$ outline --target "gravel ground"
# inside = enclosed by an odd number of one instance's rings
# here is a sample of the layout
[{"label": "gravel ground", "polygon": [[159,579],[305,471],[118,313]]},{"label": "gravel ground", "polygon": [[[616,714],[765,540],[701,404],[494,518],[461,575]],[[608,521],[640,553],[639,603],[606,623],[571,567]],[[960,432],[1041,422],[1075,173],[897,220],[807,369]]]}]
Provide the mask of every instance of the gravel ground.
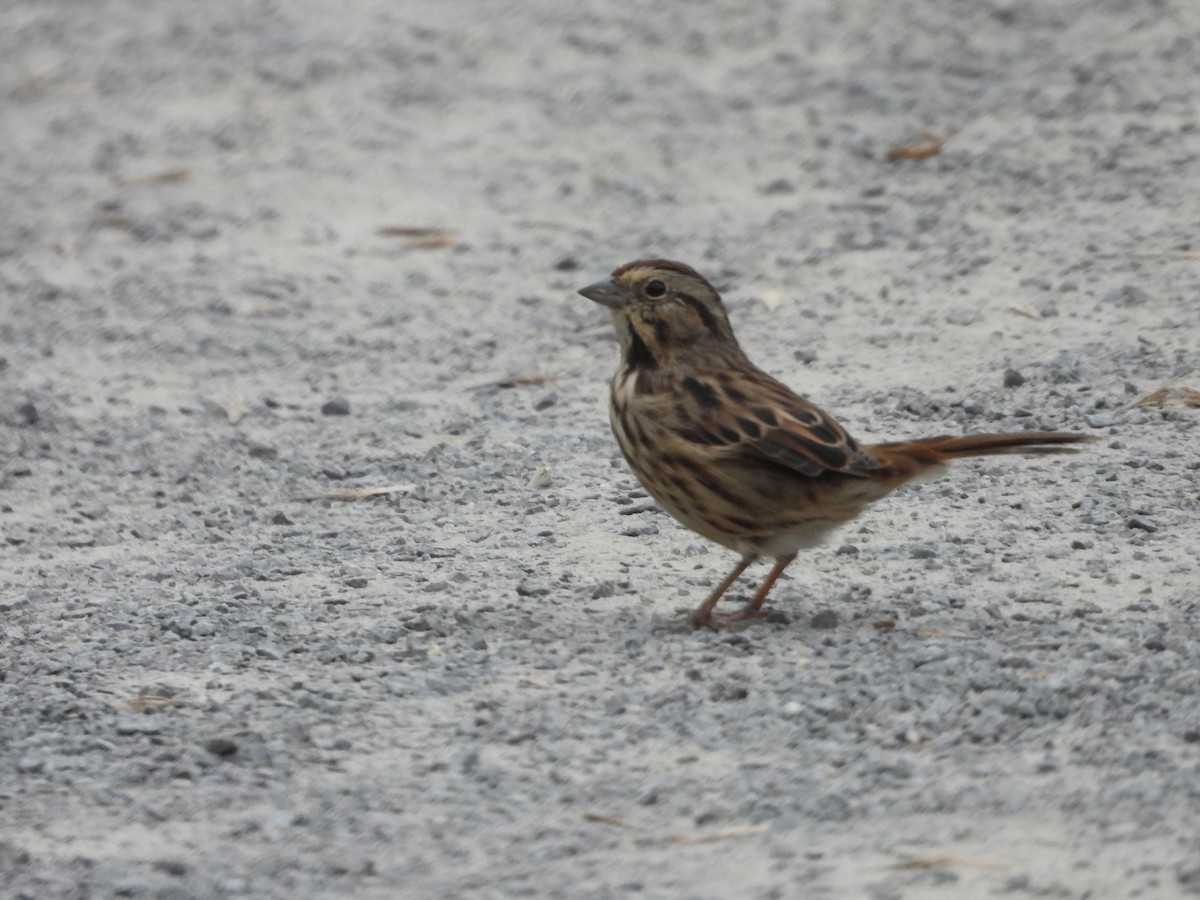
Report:
[{"label": "gravel ground", "polygon": [[[25,0],[0,9],[0,814],[0,892],[11,897],[946,897],[1161,897],[1200,893],[1199,408],[1130,404],[1163,384],[1200,386],[1197,181],[1200,6],[1191,0],[1000,0],[670,4],[399,2],[316,3]],[[979,460],[894,496],[792,567],[772,598],[787,619],[721,635],[674,626],[733,561],[656,510],[626,470],[606,425],[605,392],[617,355],[606,314],[572,292],[633,257],[681,258],[718,282],[750,355],[870,439],[1041,427],[1089,430],[1101,440],[1078,456]],[[888,148],[920,143],[925,130],[950,138],[936,157],[889,162]],[[355,500],[301,499],[354,487],[391,490]]]}]

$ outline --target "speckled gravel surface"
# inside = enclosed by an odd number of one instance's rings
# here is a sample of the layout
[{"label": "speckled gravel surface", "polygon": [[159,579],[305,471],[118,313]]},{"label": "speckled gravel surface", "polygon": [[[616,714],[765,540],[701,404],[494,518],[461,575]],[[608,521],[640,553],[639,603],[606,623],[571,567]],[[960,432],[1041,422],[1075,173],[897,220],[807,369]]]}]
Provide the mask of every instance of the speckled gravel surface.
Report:
[{"label": "speckled gravel surface", "polygon": [[[25,0],[0,9],[0,893],[7,897],[1162,897],[1200,893],[1200,408],[1130,405],[1162,385],[1199,387],[1200,6],[1192,2],[990,0],[676,4],[383,2],[274,4]],[[656,510],[626,470],[607,427],[604,395],[617,355],[606,316],[573,290],[645,254],[682,258],[719,283],[749,354],[870,440],[988,429],[1069,428],[1100,439],[1078,456],[976,460],[895,496],[794,565],[773,596],[778,619],[729,634],[687,631],[675,623],[733,562]],[[937,157],[888,162],[888,148],[921,143],[923,130],[950,138]],[[352,488],[390,489],[358,500],[299,499]],[[452,235],[382,235],[387,228],[444,228]]]}]

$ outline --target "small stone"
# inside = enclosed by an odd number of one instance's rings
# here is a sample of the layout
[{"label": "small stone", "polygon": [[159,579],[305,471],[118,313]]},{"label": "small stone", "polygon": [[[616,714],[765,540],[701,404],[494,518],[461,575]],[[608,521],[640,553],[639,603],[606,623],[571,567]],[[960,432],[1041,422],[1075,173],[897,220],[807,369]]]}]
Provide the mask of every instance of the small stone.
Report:
[{"label": "small stone", "polygon": [[624,516],[639,514],[657,509],[657,503],[651,499],[636,503],[632,503],[619,509],[618,514]]},{"label": "small stone", "polygon": [[1105,302],[1118,304],[1124,306],[1132,306],[1143,305],[1150,299],[1146,291],[1131,285],[1127,285],[1110,291],[1103,297]]},{"label": "small stone", "polygon": [[796,188],[788,179],[780,178],[772,181],[761,188],[761,193],[765,195],[771,195],[790,194],[795,193]]},{"label": "small stone", "polygon": [[344,584],[349,587],[358,589],[365,588],[369,583],[369,579],[363,576],[355,576],[345,580]]},{"label": "small stone", "polygon": [[839,622],[839,618],[836,612],[830,609],[825,609],[819,611],[812,616],[810,626],[815,629],[829,630],[837,627]]},{"label": "small stone", "polygon": [[177,877],[181,877],[187,874],[188,870],[187,864],[181,860],[173,859],[162,859],[154,862],[153,867],[157,870],[169,875]]},{"label": "small stone", "polygon": [[620,532],[622,536],[637,537],[657,534],[659,530],[657,525],[652,523],[645,524],[627,527]]},{"label": "small stone", "polygon": [[251,457],[261,459],[273,459],[279,454],[275,447],[268,444],[251,439],[247,441],[246,446]]},{"label": "small stone", "polygon": [[16,771],[20,774],[39,774],[44,771],[45,765],[44,760],[38,757],[24,757],[16,762]]},{"label": "small stone", "polygon": [[1093,428],[1100,428],[1111,427],[1116,424],[1114,416],[1107,413],[1100,413],[1096,414],[1091,414],[1084,417],[1088,425]]},{"label": "small stone", "polygon": [[279,649],[270,645],[261,645],[255,648],[255,655],[260,658],[277,661],[283,659],[283,652]]},{"label": "small stone", "polygon": [[152,718],[146,715],[128,717],[120,720],[116,723],[115,730],[118,735],[127,736],[140,734],[149,735],[156,735],[162,732],[162,726]]},{"label": "small stone", "polygon": [[1156,638],[1151,638],[1144,642],[1144,648],[1153,652],[1162,652],[1167,649],[1164,642]]},{"label": "small stone", "polygon": [[274,525],[285,526],[295,524],[284,512],[276,512],[271,518],[270,523]]},{"label": "small stone", "polygon": [[20,426],[31,427],[38,424],[40,416],[36,407],[32,402],[28,401],[19,405],[15,412],[16,424]]},{"label": "small stone", "polygon": [[1088,537],[1073,539],[1070,545],[1072,549],[1083,550],[1092,549],[1094,546],[1094,542]]},{"label": "small stone", "polygon": [[0,612],[5,612],[17,609],[28,604],[30,598],[27,592],[13,597],[0,597]]},{"label": "small stone", "polygon": [[231,739],[222,737],[208,739],[202,746],[205,751],[215,756],[222,757],[228,757],[234,755],[239,749],[237,743]]},{"label": "small stone", "polygon": [[976,310],[968,307],[960,307],[945,314],[945,321],[950,324],[962,326],[968,326],[976,323],[982,318],[981,314]]},{"label": "small stone", "polygon": [[851,556],[858,555],[860,552],[859,548],[855,545],[851,544],[845,544],[836,549],[836,555],[847,555]]},{"label": "small stone", "polygon": [[1158,530],[1157,526],[1139,517],[1134,516],[1125,521],[1126,527],[1132,530],[1141,530],[1152,534]]},{"label": "small stone", "polygon": [[422,591],[427,592],[440,592],[446,590],[449,586],[449,582],[445,580],[428,582],[422,586]]},{"label": "small stone", "polygon": [[326,401],[321,408],[321,413],[326,416],[348,416],[350,413],[350,404],[346,399],[336,398]]},{"label": "small stone", "polygon": [[910,552],[910,557],[914,559],[929,559],[936,558],[937,554],[936,550],[930,547],[915,547]]},{"label": "small stone", "polygon": [[533,404],[536,411],[543,411],[555,405],[558,401],[558,395],[554,392],[549,392],[540,398]]},{"label": "small stone", "polygon": [[616,595],[616,584],[610,580],[606,580],[593,586],[590,595],[591,599],[603,599]]},{"label": "small stone", "polygon": [[522,581],[517,587],[516,590],[519,596],[534,597],[547,596],[550,592],[550,588],[546,584],[539,582]]},{"label": "small stone", "polygon": [[568,272],[575,271],[580,268],[580,264],[575,258],[567,256],[559,260],[554,266],[557,271]]},{"label": "small stone", "polygon": [[1011,388],[1023,385],[1026,381],[1025,377],[1017,369],[1009,368],[1004,372],[1003,383],[1006,388]]}]

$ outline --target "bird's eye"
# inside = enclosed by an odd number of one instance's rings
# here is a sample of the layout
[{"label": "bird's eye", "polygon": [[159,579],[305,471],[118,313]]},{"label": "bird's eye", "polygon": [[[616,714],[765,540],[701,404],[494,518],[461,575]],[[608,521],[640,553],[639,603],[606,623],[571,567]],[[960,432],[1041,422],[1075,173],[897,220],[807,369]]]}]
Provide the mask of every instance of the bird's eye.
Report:
[{"label": "bird's eye", "polygon": [[654,299],[661,298],[666,294],[667,290],[666,286],[662,280],[652,280],[645,285],[644,292],[647,297]]}]

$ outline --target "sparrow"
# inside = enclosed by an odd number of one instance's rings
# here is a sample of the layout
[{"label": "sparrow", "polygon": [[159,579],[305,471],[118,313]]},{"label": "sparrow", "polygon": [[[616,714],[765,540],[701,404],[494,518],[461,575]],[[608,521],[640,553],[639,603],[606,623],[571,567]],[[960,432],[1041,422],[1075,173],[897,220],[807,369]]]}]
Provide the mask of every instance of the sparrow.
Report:
[{"label": "sparrow", "polygon": [[[838,528],[905,483],[939,473],[952,459],[1009,453],[1041,454],[1068,451],[1092,438],[1074,432],[1033,432],[944,436],[875,444],[860,444],[833,417],[752,363],[736,339],[720,296],[709,281],[687,264],[663,259],[641,259],[622,265],[609,278],[578,290],[581,295],[609,309],[620,345],[620,365],[610,384],[610,424],[625,459],[642,486],[671,516],[693,531],[737,553],[740,561],[689,616],[693,626],[721,628],[768,615],[763,605],[774,584],[800,551],[820,545]],[[750,564],[766,556],[775,563],[753,597],[738,611],[718,615],[714,607]]]}]

